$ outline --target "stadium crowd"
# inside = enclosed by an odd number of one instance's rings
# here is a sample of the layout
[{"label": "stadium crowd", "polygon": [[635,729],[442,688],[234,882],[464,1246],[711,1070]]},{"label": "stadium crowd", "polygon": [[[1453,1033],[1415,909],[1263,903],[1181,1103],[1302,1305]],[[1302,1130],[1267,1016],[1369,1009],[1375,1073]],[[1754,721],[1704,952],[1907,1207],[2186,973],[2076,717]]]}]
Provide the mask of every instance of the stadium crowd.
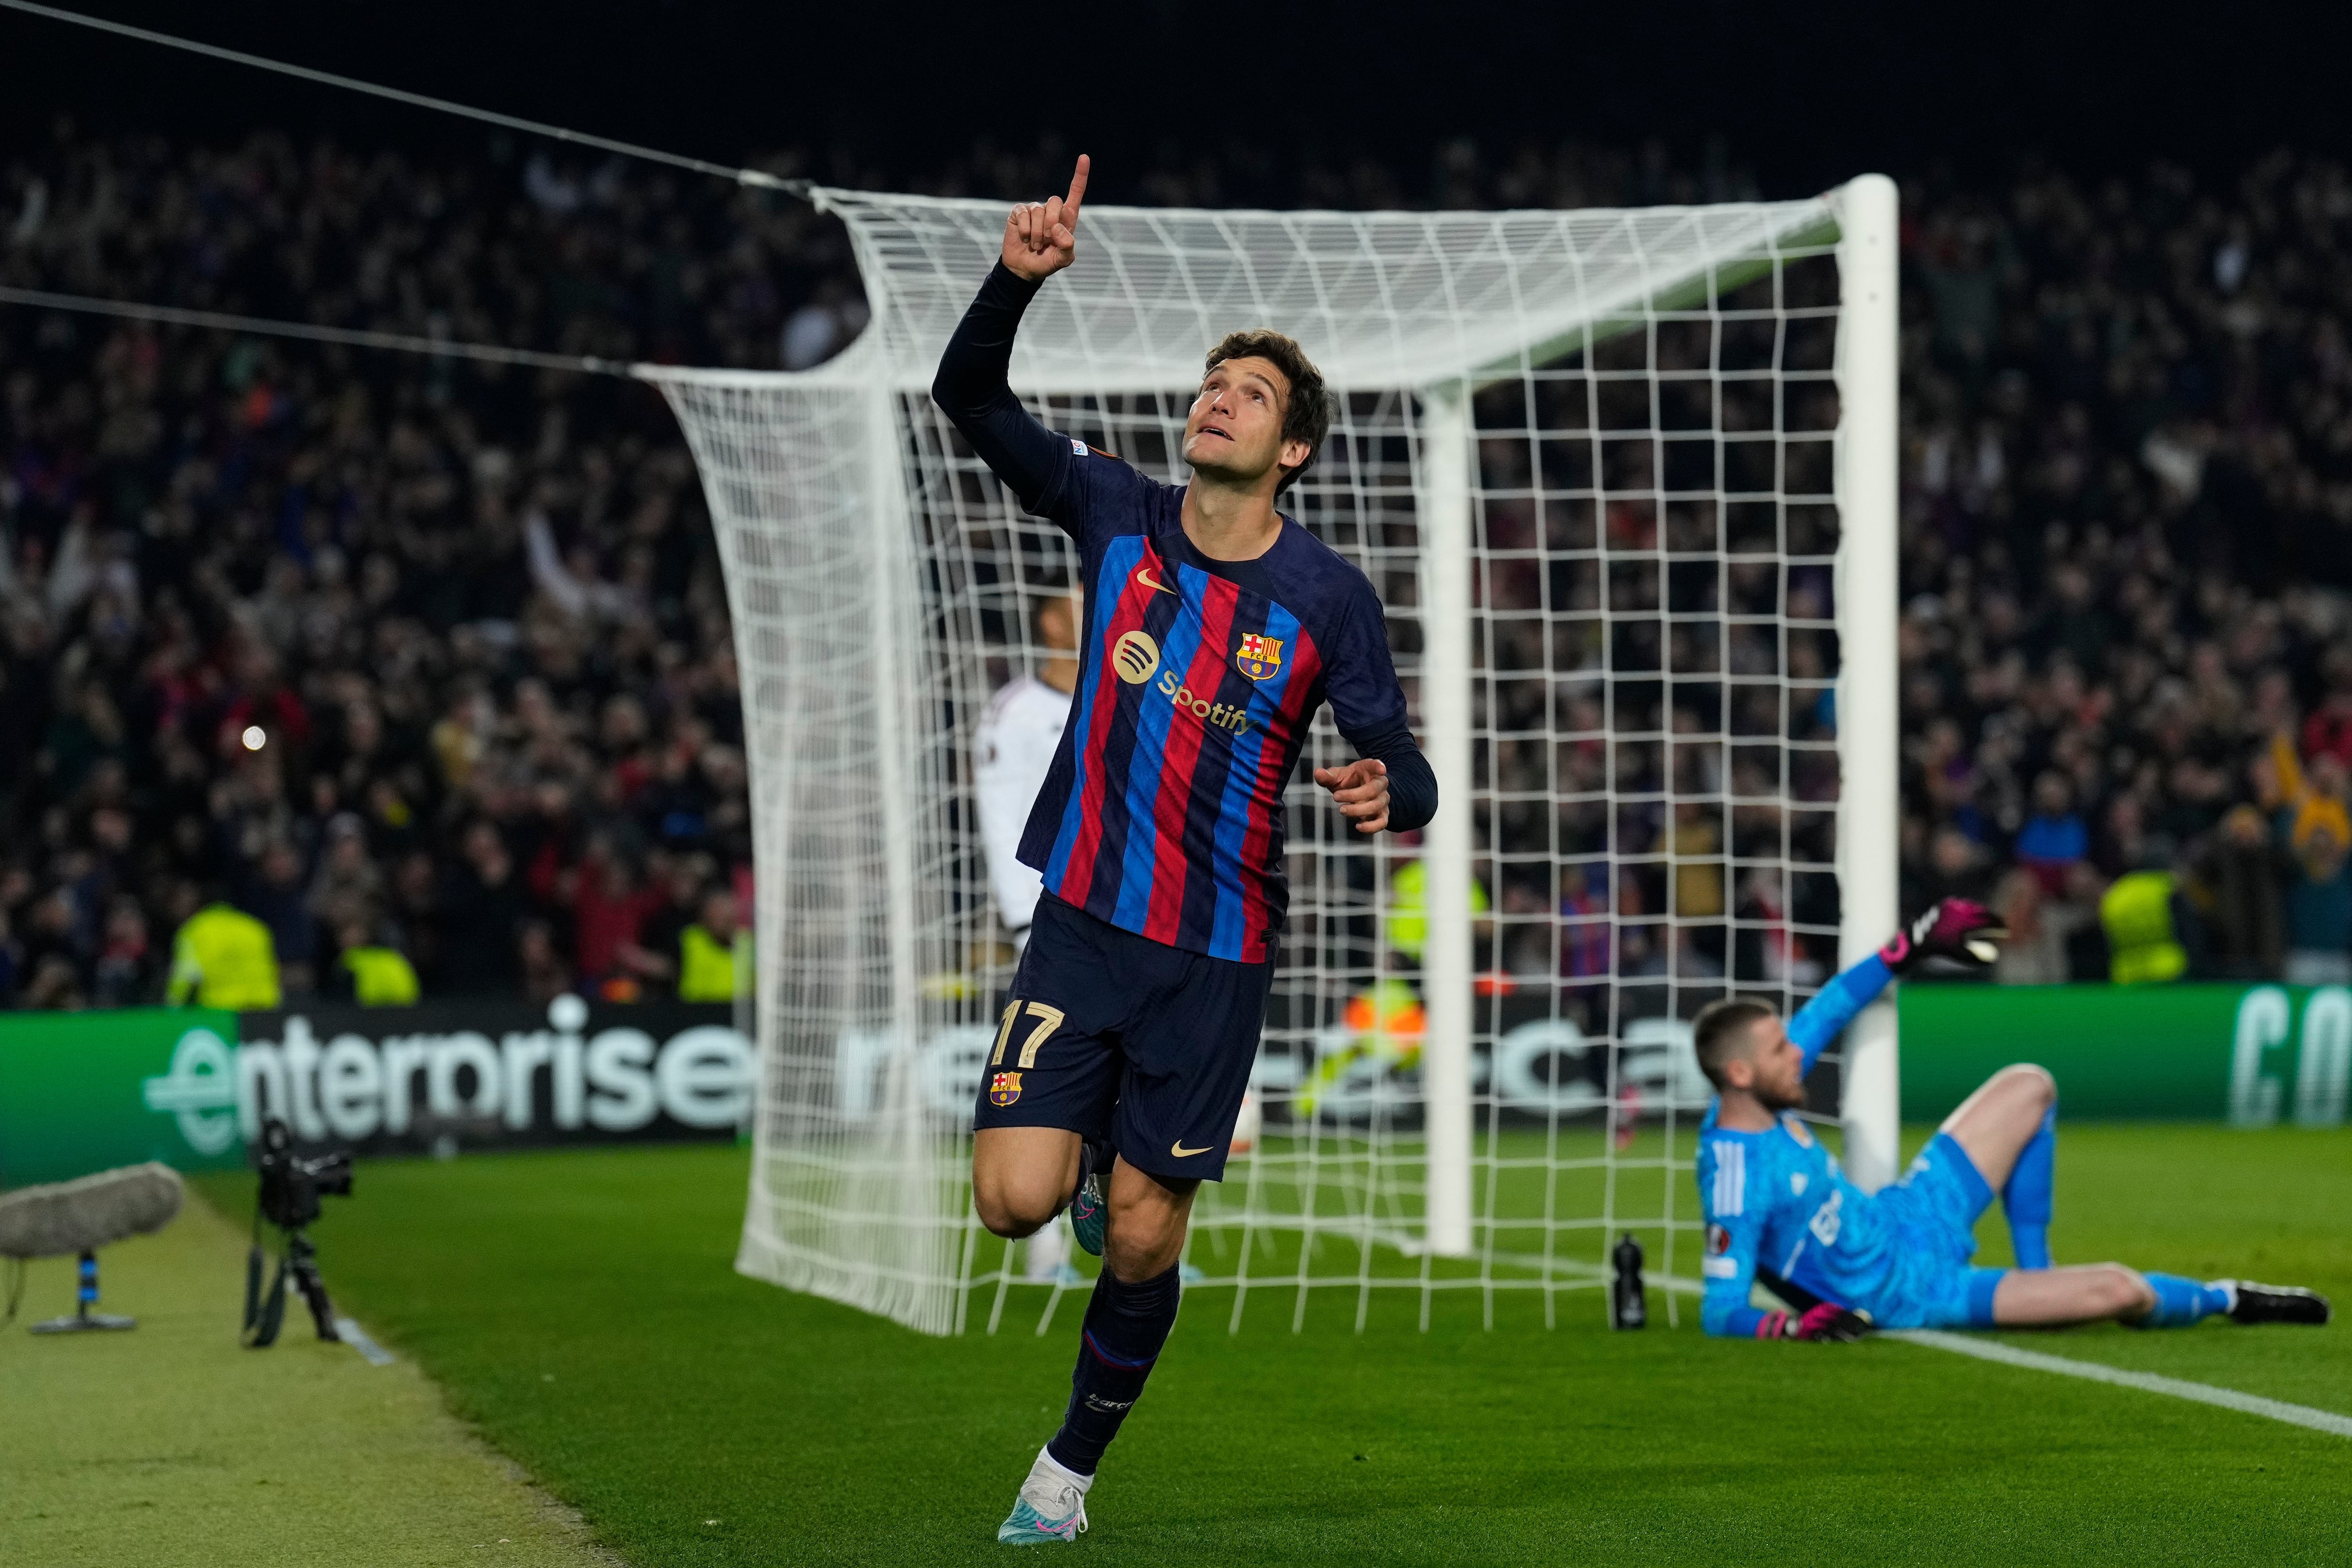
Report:
[{"label": "stadium crowd", "polygon": [[[136,1003],[172,994],[173,938],[231,906],[267,927],[286,994],[718,995],[751,876],[742,723],[724,593],[693,467],[656,394],[631,383],[0,307],[0,1004],[37,1008]],[[2282,154],[2218,184],[2170,169],[2089,183],[2035,167],[1999,189],[1906,188],[1904,851],[1906,908],[1951,892],[1992,901],[2015,931],[1999,978],[2352,977],[2352,171]],[[211,151],[58,126],[48,143],[0,158],[0,284],[606,357],[803,368],[838,352],[865,321],[840,229],[792,198],[493,143],[485,156],[435,161],[264,136]],[[1156,203],[1438,206],[1618,205],[1754,195],[1719,147],[1683,172],[1657,151],[1483,153],[1452,142],[1426,167],[1172,160],[1111,195]],[[1066,163],[1055,145],[1020,155],[986,147],[912,182],[835,160],[827,177],[990,196],[1046,189]],[[1572,935],[1542,942],[1548,964],[1609,963],[1574,926],[1627,891],[1580,885],[1542,894]]]}]

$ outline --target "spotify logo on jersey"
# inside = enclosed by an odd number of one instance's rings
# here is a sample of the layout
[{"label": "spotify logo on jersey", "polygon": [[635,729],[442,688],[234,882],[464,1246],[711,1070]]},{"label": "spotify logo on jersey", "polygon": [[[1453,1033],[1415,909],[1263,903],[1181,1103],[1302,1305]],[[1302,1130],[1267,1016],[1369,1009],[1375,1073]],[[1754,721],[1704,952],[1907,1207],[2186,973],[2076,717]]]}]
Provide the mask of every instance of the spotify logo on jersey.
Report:
[{"label": "spotify logo on jersey", "polygon": [[1160,657],[1160,647],[1151,637],[1139,628],[1124,633],[1114,646],[1111,658],[1114,668],[1122,680],[1130,685],[1139,685],[1148,680],[1158,668]]}]

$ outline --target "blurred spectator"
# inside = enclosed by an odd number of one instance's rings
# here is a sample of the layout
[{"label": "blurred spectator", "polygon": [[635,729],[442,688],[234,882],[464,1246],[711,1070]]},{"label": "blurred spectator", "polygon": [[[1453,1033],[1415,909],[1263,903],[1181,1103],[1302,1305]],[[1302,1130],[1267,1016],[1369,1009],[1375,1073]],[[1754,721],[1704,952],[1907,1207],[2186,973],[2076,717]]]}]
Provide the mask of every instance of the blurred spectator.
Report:
[{"label": "blurred spectator", "polygon": [[[175,936],[167,1000],[173,1005],[194,1005],[236,1011],[274,1011],[281,1003],[279,974],[268,926],[223,900],[214,900],[195,911],[181,925]],[[37,989],[42,977],[37,970],[34,980]]]},{"label": "blurred spectator", "polygon": [[440,911],[444,945],[440,966],[440,987],[459,995],[510,991],[520,973],[516,932],[528,910],[524,892],[512,858],[496,826],[478,820],[467,829],[461,843],[462,860],[446,877]]},{"label": "blurred spectator", "polygon": [[574,969],[581,984],[611,1000],[633,999],[639,981],[625,962],[625,954],[638,952],[639,933],[647,920],[665,901],[663,889],[640,885],[635,861],[606,841],[597,841],[576,873]]},{"label": "blurred spectator", "polygon": [[2001,947],[1993,973],[1994,982],[2003,984],[2049,984],[2064,983],[2073,977],[2068,949],[2069,939],[2085,922],[2088,914],[2080,905],[2045,894],[2040,877],[2021,866],[2004,873],[1990,897],[1990,909],[2005,921],[2011,935]]},{"label": "blurred spectator", "polygon": [[2197,914],[2202,972],[2215,978],[2253,980],[2279,978],[2286,947],[2286,908],[2284,859],[2258,808],[2242,803],[2228,812],[2217,834],[2188,861],[2181,889]]},{"label": "blurred spectator", "polygon": [[2018,835],[2012,850],[2019,864],[2036,877],[2045,892],[2054,893],[2063,889],[2073,866],[2085,858],[2089,850],[2088,834],[2082,818],[2074,809],[2072,786],[2062,773],[2048,770],[2034,782],[2033,812]]},{"label": "blurred spectator", "polygon": [[397,947],[378,939],[370,921],[359,913],[347,913],[338,927],[339,952],[335,965],[336,983],[327,990],[338,998],[364,1006],[412,1005],[421,998],[421,987],[415,969]]},{"label": "blurred spectator", "polygon": [[636,942],[622,948],[621,961],[641,984],[656,994],[676,994],[681,974],[681,958],[686,931],[702,914],[710,871],[707,862],[697,856],[677,856],[669,859],[664,879],[667,896],[644,918]]},{"label": "blurred spectator", "polygon": [[2099,918],[2106,935],[2110,964],[2109,978],[2121,985],[2178,980],[2187,972],[2187,952],[2180,942],[2173,911],[2174,879],[2168,872],[2146,868],[2120,877],[2106,890],[2099,903]]},{"label": "blurred spectator", "polygon": [[117,896],[110,905],[106,922],[103,946],[94,965],[93,995],[98,1006],[123,1006],[145,1005],[155,1000],[157,966],[152,950],[147,915],[135,898],[126,894]]},{"label": "blurred spectator", "polygon": [[[700,920],[682,930],[678,952],[677,1000],[687,1002],[732,1002],[737,993],[738,914],[734,893],[723,888],[714,888],[703,897]],[[748,963],[747,949],[740,955]]]},{"label": "blurred spectator", "polygon": [[2297,985],[2342,984],[2352,981],[2352,875],[2347,871],[2347,842],[2328,822],[2308,823],[2294,848],[2295,874],[2287,891],[2285,980]]},{"label": "blurred spectator", "polygon": [[268,928],[283,992],[298,997],[310,994],[318,949],[316,925],[303,882],[300,858],[291,844],[279,839],[264,849],[255,879],[240,901],[245,910]]},{"label": "blurred spectator", "polygon": [[532,919],[524,921],[516,932],[517,955],[522,998],[540,1006],[572,990],[572,973],[561,957],[551,925],[545,920]]}]

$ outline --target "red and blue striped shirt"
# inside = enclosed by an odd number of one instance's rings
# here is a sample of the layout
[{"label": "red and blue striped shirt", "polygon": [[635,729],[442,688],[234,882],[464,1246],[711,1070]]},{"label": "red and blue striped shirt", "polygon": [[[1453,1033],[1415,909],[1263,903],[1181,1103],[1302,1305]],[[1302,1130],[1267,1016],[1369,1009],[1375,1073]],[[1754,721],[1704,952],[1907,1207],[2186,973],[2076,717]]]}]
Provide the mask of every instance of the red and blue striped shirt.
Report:
[{"label": "red and blue striped shirt", "polygon": [[1392,830],[1421,826],[1434,808],[1434,783],[1411,736],[1377,596],[1365,575],[1288,517],[1271,548],[1251,562],[1212,561],[1193,548],[1181,523],[1184,488],[1154,481],[1127,463],[1036,425],[1003,385],[1013,323],[1034,289],[999,267],[951,343],[933,394],[1032,512],[1056,521],[1079,547],[1085,613],[1072,716],[1030,816],[1018,857],[1042,873],[1045,892],[1125,931],[1209,956],[1256,963],[1270,958],[1286,910],[1284,793],[1318,710],[1328,700],[1341,732],[1360,754],[1390,763]]}]

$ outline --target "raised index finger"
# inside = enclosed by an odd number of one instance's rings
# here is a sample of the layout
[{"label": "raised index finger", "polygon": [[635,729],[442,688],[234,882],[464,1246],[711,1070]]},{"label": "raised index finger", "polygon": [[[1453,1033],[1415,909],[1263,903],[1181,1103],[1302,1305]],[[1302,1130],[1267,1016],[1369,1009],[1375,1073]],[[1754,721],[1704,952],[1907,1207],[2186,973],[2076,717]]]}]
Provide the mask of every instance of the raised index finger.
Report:
[{"label": "raised index finger", "polygon": [[1072,179],[1065,200],[1063,219],[1065,226],[1075,229],[1081,203],[1090,174],[1090,157],[1081,153],[1076,160]]}]

